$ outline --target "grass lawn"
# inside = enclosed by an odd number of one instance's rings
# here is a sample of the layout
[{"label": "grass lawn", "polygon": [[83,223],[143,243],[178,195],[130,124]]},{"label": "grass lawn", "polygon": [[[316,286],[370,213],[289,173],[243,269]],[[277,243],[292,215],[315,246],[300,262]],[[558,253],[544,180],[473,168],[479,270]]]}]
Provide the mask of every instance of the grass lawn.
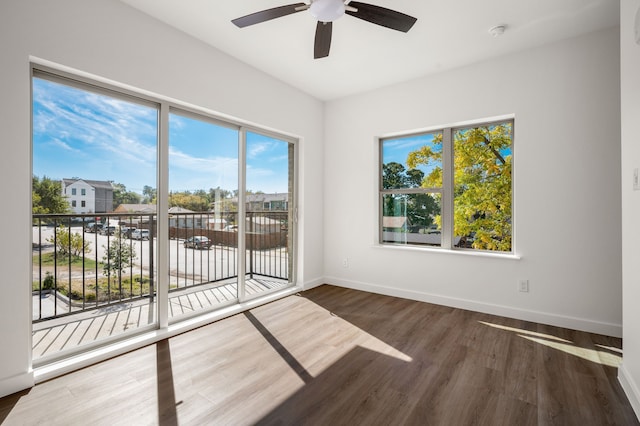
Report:
[{"label": "grass lawn", "polygon": [[[58,266],[69,266],[69,257],[63,256],[55,256],[53,251],[49,253],[44,253],[41,255],[33,255],[33,265],[35,266],[40,265],[40,261],[42,262],[42,266],[54,266],[55,263]],[[81,270],[84,263],[84,269],[89,271],[94,270],[95,272],[96,265],[98,262],[98,269],[102,268],[103,264],[92,259],[80,256],[71,256],[71,264],[72,270]]]}]

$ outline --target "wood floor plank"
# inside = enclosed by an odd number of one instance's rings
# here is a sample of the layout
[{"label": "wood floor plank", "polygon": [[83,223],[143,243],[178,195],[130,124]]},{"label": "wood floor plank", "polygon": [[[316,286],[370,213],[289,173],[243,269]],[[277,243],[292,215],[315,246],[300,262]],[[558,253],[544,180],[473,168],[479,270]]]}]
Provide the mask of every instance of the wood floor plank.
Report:
[{"label": "wood floor plank", "polygon": [[[25,392],[0,399],[0,424],[223,425],[343,425],[640,425],[617,380],[616,366],[620,361],[622,343],[619,339],[326,285],[254,309],[41,384]],[[184,298],[172,304],[173,313],[188,311],[222,297],[221,288],[213,290],[206,301]],[[108,332],[111,322],[105,321],[102,332]]]}]

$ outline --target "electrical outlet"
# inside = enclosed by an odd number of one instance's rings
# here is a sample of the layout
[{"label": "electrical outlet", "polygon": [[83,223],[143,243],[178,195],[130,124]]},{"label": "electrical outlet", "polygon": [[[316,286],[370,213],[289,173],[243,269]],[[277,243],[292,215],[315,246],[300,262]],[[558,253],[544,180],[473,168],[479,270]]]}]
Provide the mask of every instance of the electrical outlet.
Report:
[{"label": "electrical outlet", "polygon": [[349,268],[349,259],[347,258],[343,258],[342,263],[343,268]]},{"label": "electrical outlet", "polygon": [[529,292],[529,280],[520,280],[518,284],[519,291],[522,292]]}]

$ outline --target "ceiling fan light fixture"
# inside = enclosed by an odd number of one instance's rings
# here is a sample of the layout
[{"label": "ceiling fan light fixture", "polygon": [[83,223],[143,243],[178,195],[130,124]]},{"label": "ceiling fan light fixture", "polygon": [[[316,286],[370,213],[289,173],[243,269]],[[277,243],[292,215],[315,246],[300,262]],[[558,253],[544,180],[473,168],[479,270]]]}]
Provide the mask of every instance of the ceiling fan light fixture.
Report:
[{"label": "ceiling fan light fixture", "polygon": [[322,22],[332,22],[342,17],[345,13],[345,6],[342,0],[314,0],[309,7],[309,11],[314,18]]}]

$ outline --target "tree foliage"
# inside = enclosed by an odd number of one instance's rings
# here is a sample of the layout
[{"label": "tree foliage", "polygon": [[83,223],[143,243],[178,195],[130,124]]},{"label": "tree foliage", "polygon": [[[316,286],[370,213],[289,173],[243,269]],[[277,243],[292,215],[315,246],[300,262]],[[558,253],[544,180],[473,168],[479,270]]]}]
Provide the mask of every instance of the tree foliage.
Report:
[{"label": "tree foliage", "polygon": [[[504,123],[496,125],[483,126],[455,131],[454,139],[454,234],[469,240],[473,248],[487,250],[510,251],[512,238],[512,193],[511,189],[512,155],[511,147],[512,139],[512,123]],[[424,146],[408,154],[407,163],[412,169],[433,161],[441,161],[442,151],[442,135],[436,135],[433,141],[433,146]],[[422,180],[422,187],[435,187],[442,186],[442,167],[435,167]],[[439,216],[435,221],[440,222]]]},{"label": "tree foliage", "polygon": [[88,241],[84,240],[81,234],[70,232],[69,228],[61,225],[55,231],[55,236],[48,237],[46,241],[54,246],[58,256],[65,257],[71,256],[74,257],[78,257],[91,252],[91,249]]},{"label": "tree foliage", "polygon": [[154,188],[146,184],[143,188],[143,198],[142,202],[146,204],[155,204],[156,202],[157,196],[157,192],[156,188]]},{"label": "tree foliage", "polygon": [[70,212],[70,207],[67,199],[63,196],[61,183],[44,176],[41,179],[34,175],[32,181],[32,214],[65,214]]},{"label": "tree foliage", "polygon": [[132,191],[127,191],[126,186],[120,183],[111,183],[114,189],[113,194],[113,207],[114,209],[121,204],[137,204],[141,202],[142,198],[140,195]]},{"label": "tree foliage", "polygon": [[[198,212],[204,212],[209,211],[216,202],[221,203],[218,205],[228,206],[227,202],[233,193],[230,191],[218,188],[210,188],[208,192],[202,189],[193,191],[177,191],[169,193],[169,206],[172,207],[176,206],[181,207]],[[216,193],[219,196],[216,198]]]},{"label": "tree foliage", "polygon": [[182,191],[180,192],[171,192],[169,195],[169,207],[177,206],[197,212],[206,212],[209,208],[209,203],[204,190],[199,194],[195,194],[188,191]]},{"label": "tree foliage", "polygon": [[[440,213],[440,207],[434,198],[428,194],[421,193],[419,194],[388,194],[385,198],[383,209],[383,216],[397,216],[396,207],[399,201],[405,208],[406,215],[410,224],[424,228],[428,228],[433,222],[433,218]],[[422,184],[424,177],[424,173],[418,169],[412,169],[406,170],[402,164],[395,162],[390,162],[383,165],[383,171],[382,176],[384,189],[398,189],[419,188]]]}]

